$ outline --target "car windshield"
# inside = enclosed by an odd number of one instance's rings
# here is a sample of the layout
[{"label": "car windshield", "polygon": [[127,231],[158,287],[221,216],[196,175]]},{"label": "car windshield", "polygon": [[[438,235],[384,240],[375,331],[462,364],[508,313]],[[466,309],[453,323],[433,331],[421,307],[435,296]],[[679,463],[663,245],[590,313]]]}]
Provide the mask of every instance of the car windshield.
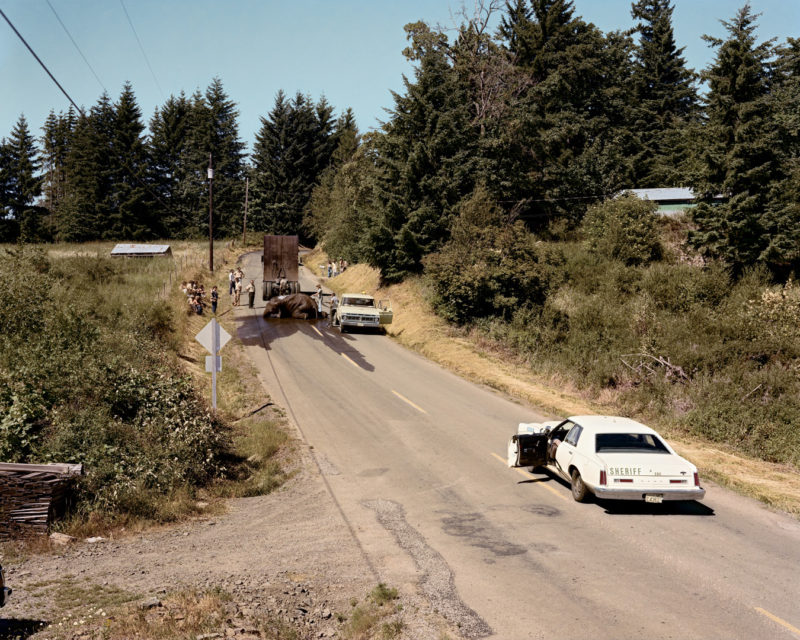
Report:
[{"label": "car windshield", "polygon": [[344,297],[342,304],[349,306],[353,306],[374,307],[374,301],[369,298],[352,298]]},{"label": "car windshield", "polygon": [[664,443],[656,436],[652,434],[640,433],[600,433],[596,435],[596,453],[625,452],[648,453],[670,453]]}]

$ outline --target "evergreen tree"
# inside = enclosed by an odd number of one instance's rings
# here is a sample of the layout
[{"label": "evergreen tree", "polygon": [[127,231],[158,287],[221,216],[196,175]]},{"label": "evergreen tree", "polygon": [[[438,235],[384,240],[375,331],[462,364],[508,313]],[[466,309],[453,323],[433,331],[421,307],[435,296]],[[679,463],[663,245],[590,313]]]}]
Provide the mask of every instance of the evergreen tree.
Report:
[{"label": "evergreen tree", "polygon": [[[706,106],[707,120],[704,148],[701,153],[702,172],[695,189],[704,201],[693,213],[699,229],[693,236],[694,243],[709,256],[723,258],[738,274],[746,267],[765,259],[764,253],[770,241],[763,213],[768,208],[771,183],[778,177],[779,165],[777,152],[778,142],[770,111],[769,95],[771,70],[769,62],[773,54],[772,41],[756,43],[756,18],[747,3],[731,21],[723,21],[729,37],[725,41],[708,36],[704,37],[717,51],[714,61],[702,74],[709,87]],[[728,200],[723,204],[711,206],[711,198],[720,193]]]},{"label": "evergreen tree", "polygon": [[193,218],[193,234],[208,233],[208,190],[207,169],[211,157],[214,170],[213,195],[214,228],[215,236],[240,232],[244,201],[244,170],[243,155],[244,145],[239,138],[236,105],[227,95],[219,78],[214,78],[204,93],[196,92],[192,98],[189,116],[189,132],[185,157],[186,167],[180,188],[190,200],[196,202]]},{"label": "evergreen tree", "polygon": [[4,159],[1,163],[3,176],[0,180],[3,198],[0,204],[6,216],[10,216],[19,226],[19,233],[26,240],[42,240],[44,211],[40,207],[34,206],[35,201],[41,193],[42,179],[38,174],[40,166],[35,140],[30,133],[25,116],[21,115],[7,141],[3,141],[3,154]]},{"label": "evergreen tree", "polygon": [[154,203],[154,225],[164,237],[173,237],[177,238],[190,237],[196,233],[194,215],[194,210],[198,197],[192,198],[182,187],[188,184],[186,155],[189,143],[191,104],[182,92],[178,97],[171,96],[162,107],[156,109],[150,121],[150,134],[147,145],[150,162],[150,175],[148,181],[157,197]]},{"label": "evergreen tree", "polygon": [[141,120],[141,112],[137,104],[131,85],[126,83],[117,102],[113,107],[112,136],[110,140],[110,163],[109,170],[110,188],[106,201],[106,212],[107,218],[104,223],[103,236],[107,238],[119,239],[142,240],[156,236],[155,220],[151,219],[146,180],[148,167],[146,151],[143,135],[144,125]]},{"label": "evergreen tree", "polygon": [[19,224],[12,216],[8,204],[11,184],[10,167],[10,151],[6,139],[2,138],[0,141],[0,242],[13,242],[18,238],[19,232]]},{"label": "evergreen tree", "polygon": [[395,103],[390,119],[383,127],[384,134],[376,141],[380,168],[380,214],[371,232],[373,250],[370,260],[386,280],[399,280],[407,274],[421,270],[423,256],[437,249],[449,234],[449,224],[458,203],[471,192],[478,174],[477,129],[473,125],[466,93],[448,57],[449,50],[446,35],[420,22],[405,26],[411,44],[404,53],[411,61],[419,63],[414,72],[414,83],[404,78],[405,94],[393,94]]},{"label": "evergreen tree", "polygon": [[629,127],[631,119],[632,42],[626,34],[614,33],[604,36],[596,27],[575,16],[571,0],[531,0],[529,11],[521,1],[513,5],[501,25],[500,34],[520,67],[530,76],[529,88],[515,102],[506,135],[509,158],[515,159],[514,172],[525,179],[519,180],[514,198],[517,210],[532,228],[539,228],[560,217],[575,224],[591,201],[615,192],[632,181],[631,159],[636,141]]},{"label": "evergreen tree", "polygon": [[[333,133],[329,138],[333,149],[328,166],[321,173],[311,195],[303,221],[304,235],[312,242],[324,241],[327,249],[329,245],[327,234],[335,227],[340,227],[342,232],[358,234],[358,231],[341,228],[343,223],[339,221],[336,212],[337,204],[344,206],[344,192],[334,196],[340,171],[344,165],[353,160],[359,148],[360,138],[352,109],[348,108],[338,119]],[[357,261],[352,253],[344,254],[340,248],[335,255],[353,262]],[[361,163],[358,168],[369,172],[369,167]]]},{"label": "evergreen tree", "polygon": [[777,153],[778,172],[770,187],[768,204],[762,220],[769,241],[762,253],[762,258],[780,277],[785,278],[800,269],[800,112],[797,107],[800,102],[800,39],[789,38],[785,46],[778,48],[773,79],[773,87],[769,99],[769,112],[774,125],[775,143],[773,150]]},{"label": "evergreen tree", "polygon": [[282,235],[306,234],[310,228],[303,226],[303,221],[313,189],[330,163],[338,140],[332,109],[324,97],[315,105],[310,98],[298,92],[290,102],[283,92],[279,90],[273,108],[266,118],[262,117],[253,152],[252,219],[254,229]]},{"label": "evergreen tree", "polygon": [[659,187],[683,184],[686,179],[685,169],[681,170],[682,160],[689,155],[684,135],[688,119],[694,115],[697,98],[693,83],[693,73],[686,68],[681,49],[676,48],[672,25],[673,6],[670,0],[639,0],[632,4],[632,17],[639,20],[637,28],[640,37],[636,52],[633,83],[636,100],[636,118],[634,126],[639,138],[641,149],[634,159],[636,187]]},{"label": "evergreen tree", "polygon": [[72,143],[66,158],[67,189],[62,205],[57,212],[55,225],[57,236],[61,241],[80,242],[104,237],[107,233],[109,208],[113,206],[112,193],[112,180],[114,173],[111,142],[114,136],[114,107],[107,93],[103,93],[89,113],[78,117],[72,135]]},{"label": "evergreen tree", "polygon": [[45,172],[43,190],[45,198],[44,203],[53,218],[57,220],[67,189],[66,159],[72,143],[72,134],[76,124],[76,114],[71,106],[66,114],[62,113],[56,116],[52,110],[42,128],[43,134],[41,138],[43,168]]}]

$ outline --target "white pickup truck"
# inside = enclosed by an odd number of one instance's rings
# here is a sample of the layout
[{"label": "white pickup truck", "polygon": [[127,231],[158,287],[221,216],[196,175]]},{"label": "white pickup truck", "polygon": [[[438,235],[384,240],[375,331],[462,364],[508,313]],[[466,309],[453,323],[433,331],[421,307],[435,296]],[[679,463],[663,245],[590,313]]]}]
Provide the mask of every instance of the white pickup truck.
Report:
[{"label": "white pickup truck", "polygon": [[341,332],[344,333],[353,328],[379,328],[392,322],[393,314],[389,301],[380,300],[377,304],[373,296],[365,294],[346,293],[342,295],[333,320],[334,326],[338,326]]}]

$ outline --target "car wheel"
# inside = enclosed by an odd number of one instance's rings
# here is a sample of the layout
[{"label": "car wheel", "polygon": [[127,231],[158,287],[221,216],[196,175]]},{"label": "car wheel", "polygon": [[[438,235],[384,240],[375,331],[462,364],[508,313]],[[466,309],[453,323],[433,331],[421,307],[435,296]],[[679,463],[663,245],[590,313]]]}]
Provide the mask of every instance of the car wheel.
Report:
[{"label": "car wheel", "polygon": [[574,500],[578,502],[586,502],[588,495],[588,490],[580,474],[577,469],[574,469],[571,476],[571,489]]}]

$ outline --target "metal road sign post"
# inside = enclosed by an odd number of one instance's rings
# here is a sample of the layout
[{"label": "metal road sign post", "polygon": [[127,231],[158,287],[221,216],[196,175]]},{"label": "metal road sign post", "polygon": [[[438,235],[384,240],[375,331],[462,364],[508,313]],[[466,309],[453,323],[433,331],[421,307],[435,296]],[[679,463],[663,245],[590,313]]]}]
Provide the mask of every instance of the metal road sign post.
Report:
[{"label": "metal road sign post", "polygon": [[218,352],[227,344],[231,337],[219,324],[216,319],[212,319],[196,336],[196,340],[208,351],[213,355],[206,357],[206,371],[210,371],[212,375],[212,407],[215,411],[217,407],[216,373],[222,370],[222,362]]}]

